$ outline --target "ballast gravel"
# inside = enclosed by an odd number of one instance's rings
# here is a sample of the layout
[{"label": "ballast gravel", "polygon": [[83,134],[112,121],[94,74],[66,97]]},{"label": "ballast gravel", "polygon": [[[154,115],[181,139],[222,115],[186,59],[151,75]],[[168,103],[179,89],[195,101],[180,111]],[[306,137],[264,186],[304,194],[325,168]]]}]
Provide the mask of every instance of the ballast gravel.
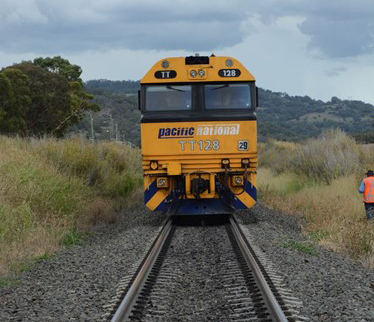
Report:
[{"label": "ballast gravel", "polygon": [[[248,287],[246,281],[253,278],[249,273],[244,277],[237,255],[233,248],[225,226],[199,226],[177,227],[169,248],[164,259],[157,279],[152,287],[148,286],[149,294],[141,314],[135,315],[131,321],[154,322],[158,321],[162,322],[189,321],[197,322],[216,321],[222,322],[245,321],[269,321],[265,305],[259,300],[253,300],[259,293],[258,287]],[[257,316],[263,316],[262,320]]]},{"label": "ballast gravel", "polygon": [[[84,244],[65,249],[57,253],[53,258],[41,262],[20,277],[20,283],[16,286],[0,288],[0,321],[103,321],[102,316],[105,311],[105,307],[115,295],[118,284],[144,256],[160,229],[164,218],[150,213],[142,205],[124,213],[116,223],[96,230]],[[303,242],[308,238],[301,234],[299,222],[294,218],[257,204],[251,211],[258,221],[250,224],[247,220],[249,211],[239,214],[244,232],[283,277],[286,286],[292,290],[294,296],[303,301],[303,306],[299,308],[300,315],[307,317],[312,321],[325,321],[374,322],[374,272],[353,261],[333,252],[317,246],[315,255],[302,252],[290,247],[284,247],[291,242]],[[183,311],[183,301],[176,300],[174,305],[180,305],[179,309]]]},{"label": "ballast gravel", "polygon": [[284,278],[285,285],[291,289],[294,295],[304,303],[300,310],[301,315],[308,317],[313,321],[336,322],[374,322],[374,271],[364,267],[361,264],[314,244],[315,254],[310,254],[288,246],[300,243],[310,243],[306,236],[301,235],[300,222],[295,218],[260,205],[256,205],[251,211],[256,220],[248,223],[248,213],[244,212],[237,217],[243,222],[242,228],[245,234],[260,250]]},{"label": "ballast gravel", "polygon": [[81,245],[68,248],[58,252],[53,258],[41,262],[20,277],[20,282],[17,286],[0,288],[0,321],[36,321],[40,322],[49,321],[100,321],[104,310],[103,306],[107,304],[115,294],[117,284],[131,269],[131,265],[138,262],[143,258],[162,225],[163,216],[151,214],[141,205],[120,215],[117,222],[105,227],[98,228],[88,240]]}]

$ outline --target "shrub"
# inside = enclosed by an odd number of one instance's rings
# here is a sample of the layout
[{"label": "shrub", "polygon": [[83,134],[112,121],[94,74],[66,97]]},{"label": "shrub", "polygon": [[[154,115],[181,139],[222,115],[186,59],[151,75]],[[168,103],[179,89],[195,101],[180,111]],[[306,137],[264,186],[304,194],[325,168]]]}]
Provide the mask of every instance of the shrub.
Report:
[{"label": "shrub", "polygon": [[79,138],[60,140],[47,138],[39,140],[35,139],[24,140],[16,138],[12,139],[0,136],[0,276],[10,275],[13,267],[17,268],[34,257],[39,257],[54,251],[61,245],[77,244],[89,227],[99,222],[111,222],[115,220],[114,210],[124,204],[124,199],[142,183],[140,168],[140,152],[136,149],[130,150],[127,146],[111,142],[93,144],[87,140]]},{"label": "shrub", "polygon": [[330,130],[325,132],[318,138],[309,139],[302,144],[300,143],[281,142],[272,140],[264,144],[259,144],[259,165],[270,169],[276,174],[293,172],[294,173],[310,179],[311,181],[329,183],[334,179],[351,174],[355,174],[357,179],[361,178],[368,168],[374,168],[374,149],[356,144],[355,140],[350,137],[340,130]]},{"label": "shrub", "polygon": [[304,145],[300,145],[293,157],[291,162],[291,166],[294,172],[308,176],[310,178],[328,183],[332,180],[342,176],[351,174],[359,171],[360,167],[360,150],[355,141],[340,130],[332,130],[325,132],[317,139],[310,139],[306,141]]}]

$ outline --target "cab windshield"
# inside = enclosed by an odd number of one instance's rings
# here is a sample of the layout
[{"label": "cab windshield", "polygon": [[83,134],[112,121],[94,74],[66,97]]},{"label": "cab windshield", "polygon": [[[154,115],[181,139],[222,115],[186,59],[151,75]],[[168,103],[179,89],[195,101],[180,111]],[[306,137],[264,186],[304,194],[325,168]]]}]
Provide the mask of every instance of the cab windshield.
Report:
[{"label": "cab windshield", "polygon": [[228,83],[224,84],[208,84],[204,86],[205,100],[205,109],[247,109],[251,107],[250,87],[249,83]]},{"label": "cab windshield", "polygon": [[158,86],[147,86],[146,89],[145,110],[149,111],[167,111],[188,110],[192,110],[192,90],[191,85],[162,85]]}]

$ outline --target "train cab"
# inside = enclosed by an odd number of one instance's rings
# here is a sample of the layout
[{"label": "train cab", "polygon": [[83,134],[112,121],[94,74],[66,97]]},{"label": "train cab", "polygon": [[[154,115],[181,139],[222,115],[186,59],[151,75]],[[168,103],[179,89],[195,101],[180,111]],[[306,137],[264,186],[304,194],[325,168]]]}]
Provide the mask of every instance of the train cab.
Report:
[{"label": "train cab", "polygon": [[257,91],[253,75],[235,58],[220,56],[192,56],[184,57],[165,58],[157,62],[141,80],[141,88],[139,94],[139,107],[142,113],[141,128],[142,165],[144,173],[144,202],[151,211],[166,211],[170,213],[184,215],[229,214],[238,209],[251,208],[256,202],[257,138],[257,125],[255,109],[257,105]]}]

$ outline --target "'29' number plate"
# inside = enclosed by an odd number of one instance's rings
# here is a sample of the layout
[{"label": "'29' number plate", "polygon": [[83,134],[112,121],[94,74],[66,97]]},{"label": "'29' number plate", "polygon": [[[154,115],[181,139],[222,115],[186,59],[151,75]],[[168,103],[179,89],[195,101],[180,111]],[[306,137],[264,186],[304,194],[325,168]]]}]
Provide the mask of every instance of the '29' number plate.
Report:
[{"label": "'29' number plate", "polygon": [[246,140],[239,140],[238,143],[238,150],[241,151],[248,151],[248,141]]}]

